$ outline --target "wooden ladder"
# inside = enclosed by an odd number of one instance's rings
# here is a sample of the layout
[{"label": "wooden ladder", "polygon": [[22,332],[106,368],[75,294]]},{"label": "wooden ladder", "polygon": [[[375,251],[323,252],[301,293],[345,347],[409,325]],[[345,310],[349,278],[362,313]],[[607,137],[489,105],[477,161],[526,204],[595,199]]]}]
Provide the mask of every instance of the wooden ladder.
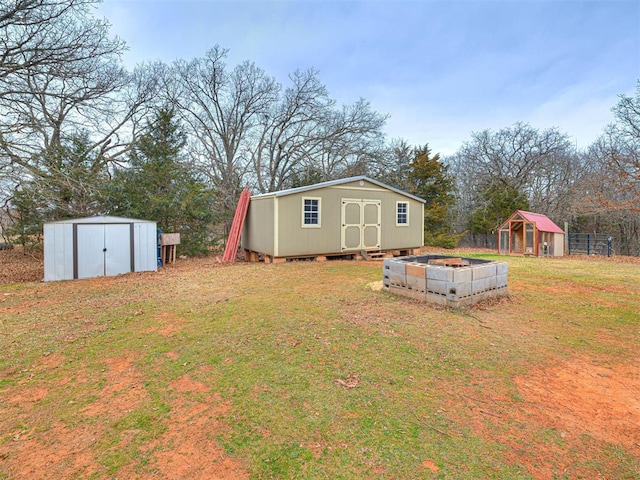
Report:
[{"label": "wooden ladder", "polygon": [[251,195],[247,187],[245,187],[241,193],[235,213],[223,256],[222,262],[235,262],[245,219],[246,217]]}]

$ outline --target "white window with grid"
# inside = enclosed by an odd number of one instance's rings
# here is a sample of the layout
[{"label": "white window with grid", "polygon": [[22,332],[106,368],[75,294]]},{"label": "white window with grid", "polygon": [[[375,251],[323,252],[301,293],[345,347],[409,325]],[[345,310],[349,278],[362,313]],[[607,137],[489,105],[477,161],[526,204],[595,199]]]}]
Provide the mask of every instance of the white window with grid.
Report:
[{"label": "white window with grid", "polygon": [[302,200],[302,228],[317,228],[321,227],[321,198],[304,197]]},{"label": "white window with grid", "polygon": [[396,202],[396,226],[409,226],[409,202]]}]

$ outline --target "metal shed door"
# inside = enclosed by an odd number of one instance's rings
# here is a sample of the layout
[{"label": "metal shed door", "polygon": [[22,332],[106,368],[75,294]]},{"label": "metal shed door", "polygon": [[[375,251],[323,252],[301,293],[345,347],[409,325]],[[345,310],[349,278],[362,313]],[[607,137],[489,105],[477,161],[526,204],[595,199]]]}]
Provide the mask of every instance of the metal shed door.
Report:
[{"label": "metal shed door", "polygon": [[90,278],[131,272],[131,230],[129,224],[89,225],[77,224],[77,278]]},{"label": "metal shed door", "polygon": [[377,200],[342,199],[341,232],[341,247],[343,251],[367,249],[370,250],[380,248],[380,244],[381,232],[380,228],[381,210],[381,202]]}]

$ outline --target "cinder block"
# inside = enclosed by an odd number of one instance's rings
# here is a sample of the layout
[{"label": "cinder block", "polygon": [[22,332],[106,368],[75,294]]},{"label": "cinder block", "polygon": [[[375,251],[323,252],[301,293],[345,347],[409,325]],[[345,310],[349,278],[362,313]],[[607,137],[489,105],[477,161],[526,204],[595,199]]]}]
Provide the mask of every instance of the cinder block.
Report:
[{"label": "cinder block", "polygon": [[425,301],[426,296],[425,292],[403,288],[400,288],[390,284],[389,291],[392,293],[406,297],[422,301]]},{"label": "cinder block", "polygon": [[498,262],[496,265],[496,275],[507,275],[508,271],[508,264],[505,262]]},{"label": "cinder block", "polygon": [[434,294],[432,293],[427,293],[426,296],[426,301],[432,303],[445,306],[448,304],[448,300],[446,296]]},{"label": "cinder block", "polygon": [[472,270],[472,279],[477,280],[482,279],[496,275],[496,263],[490,263],[492,264],[480,265],[475,266]]},{"label": "cinder block", "polygon": [[388,265],[389,267],[388,269],[392,272],[399,274],[405,275],[406,273],[406,265],[408,265],[404,262],[396,261],[389,261]]},{"label": "cinder block", "polygon": [[408,288],[415,290],[419,290],[423,292],[426,291],[427,280],[424,278],[420,278],[412,276],[407,275],[406,280],[406,284]]},{"label": "cinder block", "polygon": [[485,266],[487,273],[487,277],[495,277],[497,273],[497,263],[495,262],[493,262]]},{"label": "cinder block", "polygon": [[497,262],[477,260],[471,262],[470,266],[458,268],[447,267],[440,265],[427,264],[427,260],[441,256],[417,256],[389,259],[385,259],[383,265],[383,286],[393,293],[415,299],[422,300],[432,303],[457,308],[475,303],[493,297],[507,294],[507,276],[508,266],[506,262]]},{"label": "cinder block", "polygon": [[447,295],[448,291],[447,288],[449,282],[444,281],[440,280],[436,280],[428,278],[427,280],[426,291],[442,295]]},{"label": "cinder block", "polygon": [[406,275],[402,274],[399,274],[392,271],[390,271],[388,277],[389,275],[389,278],[390,284],[399,286],[406,287]]},{"label": "cinder block", "polygon": [[452,276],[452,281],[459,284],[462,283],[466,283],[471,282],[473,278],[472,275],[472,268],[460,268],[458,269],[453,269]]},{"label": "cinder block", "polygon": [[426,299],[426,293],[423,291],[406,289],[403,295],[416,300],[425,301]]},{"label": "cinder block", "polygon": [[389,291],[392,293],[399,295],[405,295],[405,294],[407,290],[406,288],[396,286],[396,285],[391,284],[389,288]]},{"label": "cinder block", "polygon": [[434,280],[448,282],[453,281],[454,269],[449,267],[435,266],[429,265],[426,269],[426,278],[429,280]]},{"label": "cinder block", "polygon": [[423,279],[426,278],[425,275],[426,265],[424,264],[406,263],[406,274],[408,278],[410,276]]},{"label": "cinder block", "polygon": [[449,282],[447,288],[447,295],[452,296],[458,298],[463,298],[472,295],[471,286],[471,282],[459,283],[453,282]]},{"label": "cinder block", "polygon": [[474,280],[471,282],[472,288],[472,294],[475,295],[482,293],[486,290],[485,285],[485,278],[481,278],[481,279]]}]

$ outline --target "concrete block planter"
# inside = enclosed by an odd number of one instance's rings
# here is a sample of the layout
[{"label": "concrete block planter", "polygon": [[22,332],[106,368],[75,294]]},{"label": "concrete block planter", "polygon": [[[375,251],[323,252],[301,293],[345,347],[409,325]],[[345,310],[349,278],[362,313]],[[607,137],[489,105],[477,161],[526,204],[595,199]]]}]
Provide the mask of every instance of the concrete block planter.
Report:
[{"label": "concrete block planter", "polygon": [[508,268],[507,263],[471,258],[451,257],[440,255],[422,255],[385,259],[383,263],[383,286],[392,293],[436,304],[457,308],[477,303],[489,298],[507,295],[507,280]]}]

